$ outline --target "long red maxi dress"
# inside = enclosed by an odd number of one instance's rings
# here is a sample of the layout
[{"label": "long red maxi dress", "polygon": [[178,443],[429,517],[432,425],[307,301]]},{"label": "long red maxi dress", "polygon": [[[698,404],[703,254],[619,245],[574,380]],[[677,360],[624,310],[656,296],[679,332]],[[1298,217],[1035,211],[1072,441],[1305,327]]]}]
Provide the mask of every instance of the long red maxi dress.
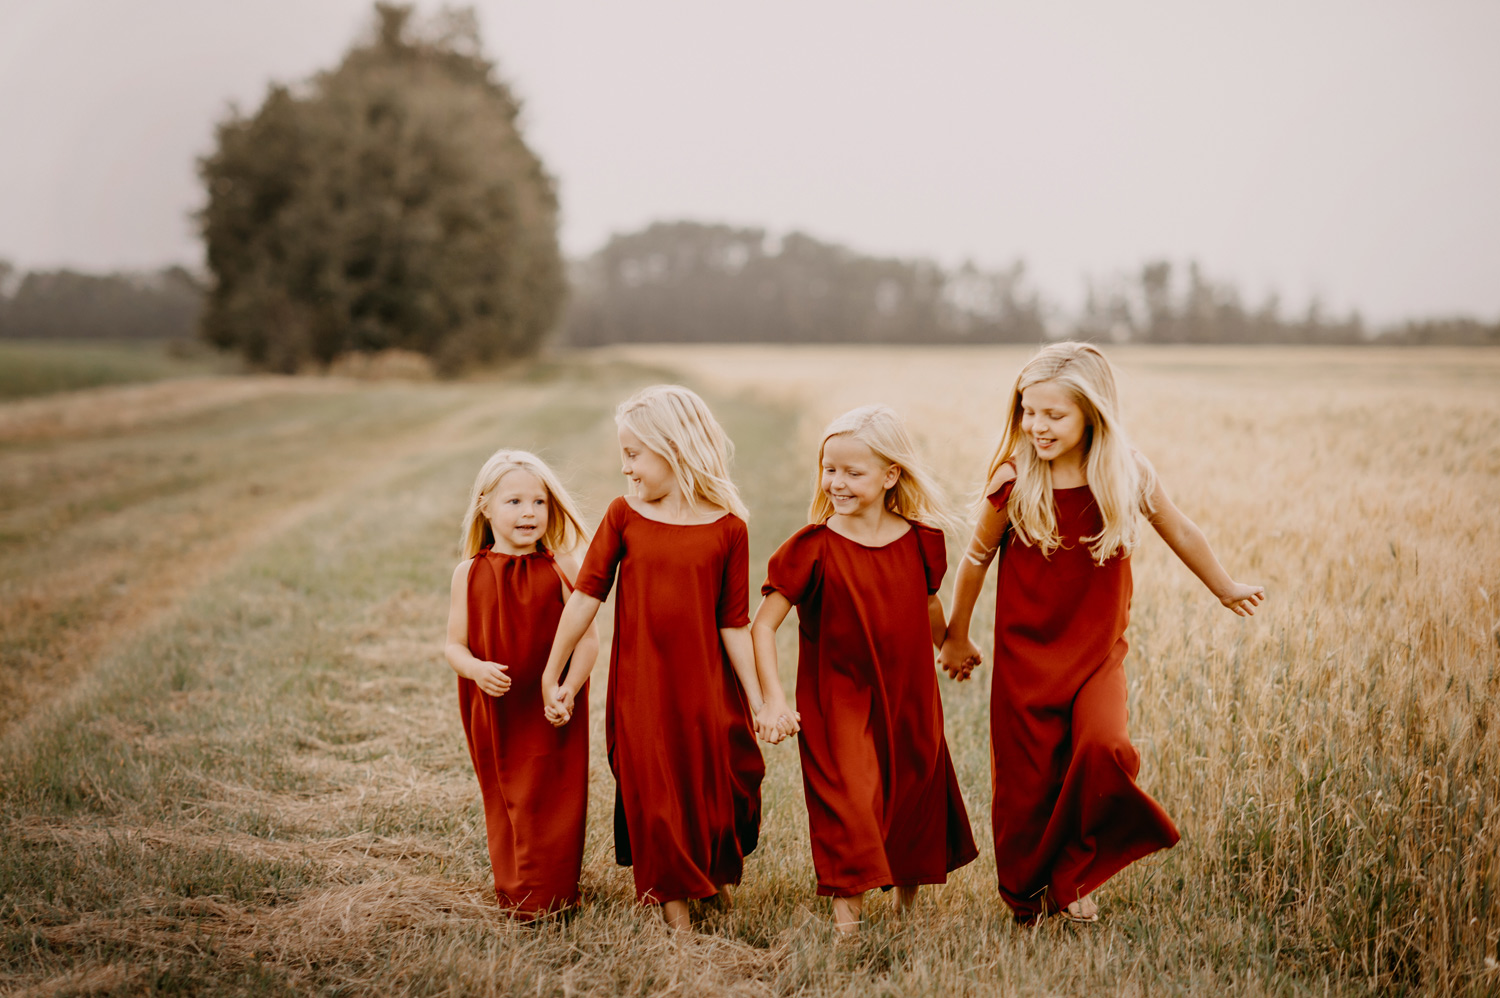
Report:
[{"label": "long red maxi dress", "polygon": [[914,522],[911,530],[890,544],[874,548],[838,535],[824,525],[809,525],[794,535],[772,556],[762,593],[779,592],[799,609],[799,651],[796,703],[803,719],[799,746],[819,895],[853,896],[871,888],[943,883],[948,873],[975,859],[977,851],[945,738],[928,611],[928,598],[938,590],[947,566],[942,532]]},{"label": "long red maxi dress", "polygon": [[579,693],[575,714],[570,724],[556,729],[545,720],[541,681],[564,603],[563,579],[550,552],[541,551],[517,557],[485,549],[473,560],[467,581],[468,646],[476,658],[506,665],[513,685],[502,697],[489,697],[470,679],[458,677],[459,704],[470,753],[481,788],[489,851],[499,904],[523,919],[577,904],[584,842],[588,775],[587,687]]},{"label": "long red maxi dress", "polygon": [[[1019,920],[1030,920],[1087,895],[1134,860],[1178,842],[1178,831],[1159,804],[1134,783],[1141,759],[1127,736],[1127,691],[1123,665],[1132,581],[1128,557],[1115,556],[1096,565],[1084,539],[1102,530],[1102,517],[1087,486],[1053,490],[1061,547],[1044,557],[1039,547],[1008,537],[998,574],[991,722],[993,824],[999,891]],[[988,497],[997,510],[1006,508],[1013,480]]]},{"label": "long red maxi dress", "polygon": [[642,903],[704,898],[741,879],[743,860],[757,845],[764,764],[756,741],[748,702],[725,653],[719,630],[748,625],[748,538],[744,522],[730,513],[708,524],[680,525],[655,521],[635,511],[623,497],[613,500],[588,550],[576,584],[579,591],[602,601],[609,595],[618,568],[614,631],[606,708],[606,739],[610,766],[617,782],[615,841],[617,863],[632,867],[637,897]]}]

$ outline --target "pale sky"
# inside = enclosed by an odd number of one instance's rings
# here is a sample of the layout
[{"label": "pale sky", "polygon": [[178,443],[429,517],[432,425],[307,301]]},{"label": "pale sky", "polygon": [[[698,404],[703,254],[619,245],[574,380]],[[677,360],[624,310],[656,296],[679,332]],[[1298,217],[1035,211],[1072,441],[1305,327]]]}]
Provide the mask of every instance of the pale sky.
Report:
[{"label": "pale sky", "polygon": [[[486,49],[525,104],[525,135],[560,182],[564,250],[578,256],[654,219],[689,218],[803,231],[867,252],[1004,266],[1022,257],[1042,291],[1068,308],[1080,301],[1085,273],[1103,277],[1155,257],[1197,258],[1213,276],[1235,281],[1253,299],[1273,286],[1294,304],[1315,293],[1338,311],[1357,306],[1373,321],[1461,311],[1500,320],[1500,1],[1264,0],[1241,4],[1103,0],[1015,3],[998,0],[760,0],[742,5],[685,0],[477,2]],[[271,80],[296,81],[332,64],[372,16],[365,0],[0,0],[0,254],[25,267],[66,265],[91,269],[202,262],[189,213],[202,201],[193,165],[231,101],[253,109]]]}]

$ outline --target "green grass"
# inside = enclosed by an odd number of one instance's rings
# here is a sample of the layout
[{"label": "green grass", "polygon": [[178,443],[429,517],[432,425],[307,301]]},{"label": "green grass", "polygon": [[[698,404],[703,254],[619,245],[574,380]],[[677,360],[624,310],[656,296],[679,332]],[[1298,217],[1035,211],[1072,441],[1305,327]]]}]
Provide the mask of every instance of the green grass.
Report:
[{"label": "green grass", "polygon": [[[1146,760],[1143,778],[1182,825],[1184,842],[1110,882],[1100,925],[1016,928],[996,897],[988,828],[987,686],[943,684],[948,733],[982,856],[900,922],[877,895],[861,938],[836,941],[814,888],[795,747],[768,747],[763,832],[732,913],[700,912],[700,933],[676,937],[634,902],[629,875],[611,860],[611,785],[602,748],[603,683],[596,683],[583,908],[572,918],[529,928],[512,925],[494,910],[480,807],[440,643],[461,506],[482,459],[501,445],[541,451],[595,518],[621,486],[610,418],[615,402],[663,373],[581,359],[518,370],[505,382],[311,388],[95,435],[82,432],[0,446],[0,598],[0,641],[19,704],[0,740],[0,989],[69,994],[692,995],[1492,994],[1500,981],[1483,963],[1497,945],[1495,749],[1482,736],[1500,690],[1492,649],[1466,642],[1480,602],[1464,568],[1416,566],[1383,549],[1390,514],[1370,505],[1360,528],[1380,537],[1380,563],[1346,541],[1346,563],[1318,550],[1307,590],[1285,577],[1253,630],[1212,616],[1218,609],[1163,583],[1144,557],[1131,632],[1131,727]],[[705,390],[738,447],[736,474],[751,510],[752,574],[803,520],[810,474],[804,415],[789,403]],[[1433,692],[1417,667],[1436,654],[1449,664],[1454,690]],[[1374,629],[1362,606],[1399,623],[1400,643],[1382,630],[1367,650],[1350,635]],[[1255,547],[1275,575],[1313,544],[1295,536],[1284,555]],[[1494,484],[1449,483],[1460,510]],[[787,685],[795,660],[792,624],[780,633]],[[1347,444],[1350,427],[1335,423],[1326,439]],[[1479,504],[1447,526],[1468,530]]]},{"label": "green grass", "polygon": [[238,368],[234,362],[199,348],[183,350],[161,341],[139,342],[79,341],[60,342],[0,339],[0,401],[106,385],[157,381],[183,377],[227,372]]}]

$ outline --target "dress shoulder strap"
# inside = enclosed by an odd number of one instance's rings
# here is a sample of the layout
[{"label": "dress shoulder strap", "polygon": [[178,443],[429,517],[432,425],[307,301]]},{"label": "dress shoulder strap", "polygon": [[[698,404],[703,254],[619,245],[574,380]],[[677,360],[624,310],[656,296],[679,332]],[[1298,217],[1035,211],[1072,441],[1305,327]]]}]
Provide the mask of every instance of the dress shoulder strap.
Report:
[{"label": "dress shoulder strap", "polygon": [[570,596],[574,589],[573,581],[569,579],[566,573],[549,550],[546,556],[554,571],[562,583],[565,596]]}]

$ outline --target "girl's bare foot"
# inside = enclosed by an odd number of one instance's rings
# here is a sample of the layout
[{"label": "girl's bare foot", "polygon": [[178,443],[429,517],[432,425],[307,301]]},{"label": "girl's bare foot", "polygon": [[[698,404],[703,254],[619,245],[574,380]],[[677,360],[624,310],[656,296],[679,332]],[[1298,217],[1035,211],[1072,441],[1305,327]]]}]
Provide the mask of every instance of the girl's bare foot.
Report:
[{"label": "girl's bare foot", "polygon": [[839,933],[854,933],[860,928],[863,900],[863,894],[850,897],[834,897],[832,901],[834,926]]},{"label": "girl's bare foot", "polygon": [[1062,914],[1071,921],[1084,922],[1096,922],[1098,918],[1098,907],[1091,894],[1085,896],[1068,904]]},{"label": "girl's bare foot", "polygon": [[691,931],[688,902],[684,900],[664,901],[661,906],[663,918],[667,925],[671,928],[684,931]]},{"label": "girl's bare foot", "polygon": [[918,886],[897,886],[896,891],[896,899],[895,906],[897,912],[903,914],[911,910],[915,905],[918,893]]}]

